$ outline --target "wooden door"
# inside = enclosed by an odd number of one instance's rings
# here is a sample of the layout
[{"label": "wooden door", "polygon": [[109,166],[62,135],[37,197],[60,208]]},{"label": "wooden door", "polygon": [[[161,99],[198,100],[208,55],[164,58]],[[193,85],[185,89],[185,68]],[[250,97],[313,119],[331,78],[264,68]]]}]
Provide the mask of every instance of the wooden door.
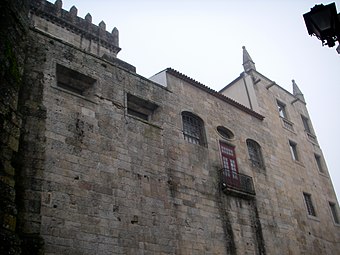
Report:
[{"label": "wooden door", "polygon": [[235,149],[234,147],[221,142],[220,143],[220,147],[222,159],[223,169],[223,175],[228,185],[230,185],[236,187],[240,186],[240,182],[238,172],[237,162],[236,160]]}]

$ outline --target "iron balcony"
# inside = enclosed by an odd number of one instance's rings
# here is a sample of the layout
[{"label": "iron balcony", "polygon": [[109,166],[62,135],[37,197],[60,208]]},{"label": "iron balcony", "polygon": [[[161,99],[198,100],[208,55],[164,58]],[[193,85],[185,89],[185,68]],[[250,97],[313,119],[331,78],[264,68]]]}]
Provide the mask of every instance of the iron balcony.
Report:
[{"label": "iron balcony", "polygon": [[221,179],[221,187],[224,192],[228,194],[232,194],[237,196],[241,196],[252,197],[255,195],[255,191],[253,182],[252,177],[248,176],[249,175],[241,174],[239,173],[226,168],[222,168],[220,171]]}]

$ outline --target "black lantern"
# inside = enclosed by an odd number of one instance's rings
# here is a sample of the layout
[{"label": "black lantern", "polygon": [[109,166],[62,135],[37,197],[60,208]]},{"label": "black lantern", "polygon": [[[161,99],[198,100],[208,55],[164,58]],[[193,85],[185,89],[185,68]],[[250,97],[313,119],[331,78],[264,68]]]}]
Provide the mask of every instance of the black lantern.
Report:
[{"label": "black lantern", "polygon": [[321,40],[323,45],[327,45],[332,48],[335,44],[335,41],[340,41],[340,25],[339,16],[337,13],[335,3],[332,3],[327,5],[319,4],[321,5],[315,5],[311,10],[311,11],[303,15],[309,35],[314,35],[320,40]]}]

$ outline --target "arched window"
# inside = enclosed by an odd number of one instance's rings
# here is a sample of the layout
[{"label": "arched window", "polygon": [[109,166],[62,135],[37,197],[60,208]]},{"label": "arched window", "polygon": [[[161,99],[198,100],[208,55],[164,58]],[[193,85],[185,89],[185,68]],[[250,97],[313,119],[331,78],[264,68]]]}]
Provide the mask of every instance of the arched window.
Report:
[{"label": "arched window", "polygon": [[206,146],[204,127],[204,125],[203,120],[199,117],[190,112],[184,111],[182,113],[183,129],[184,139],[190,143],[197,144],[204,146]]},{"label": "arched window", "polygon": [[246,144],[247,142],[248,151],[250,160],[253,166],[259,167],[260,168],[264,168],[264,164],[262,156],[261,148],[259,144],[255,141],[250,139],[247,139]]}]

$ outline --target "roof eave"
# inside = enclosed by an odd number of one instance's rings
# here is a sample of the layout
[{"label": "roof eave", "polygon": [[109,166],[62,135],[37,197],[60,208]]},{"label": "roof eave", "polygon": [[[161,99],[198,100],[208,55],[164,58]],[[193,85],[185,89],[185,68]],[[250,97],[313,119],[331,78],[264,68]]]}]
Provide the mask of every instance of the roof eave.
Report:
[{"label": "roof eave", "polygon": [[192,85],[206,92],[235,107],[260,120],[264,120],[264,116],[239,103],[228,97],[216,91],[197,81],[175,70],[171,68],[166,68],[166,72],[178,78],[183,80]]}]

